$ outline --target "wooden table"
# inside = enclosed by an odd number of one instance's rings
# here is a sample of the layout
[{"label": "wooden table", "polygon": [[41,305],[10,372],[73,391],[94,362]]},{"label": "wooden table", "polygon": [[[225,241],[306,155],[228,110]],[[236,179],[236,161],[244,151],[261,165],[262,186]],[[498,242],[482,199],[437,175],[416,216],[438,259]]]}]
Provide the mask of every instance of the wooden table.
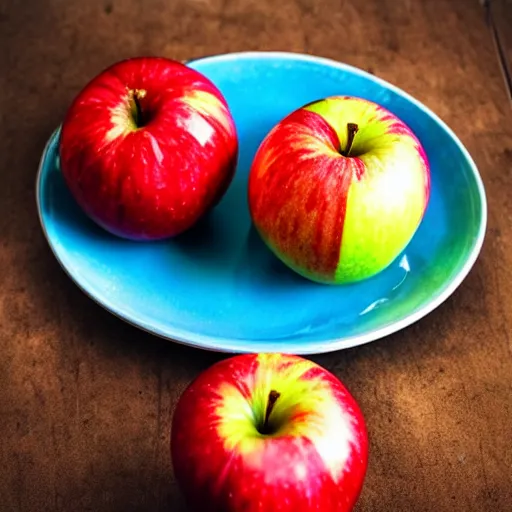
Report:
[{"label": "wooden table", "polygon": [[478,164],[487,190],[489,205],[488,232],[481,256],[467,279],[443,306],[406,330],[360,348],[312,357],[335,373],[349,386],[366,414],[371,440],[370,464],[358,511],[511,511],[512,507],[512,138],[511,110],[491,36],[478,0],[180,0],[93,0],[86,2],[63,0],[0,1],[0,256],[0,511],[5,512],[73,511],[118,512],[185,510],[174,481],[169,455],[170,418],[178,396],[195,375],[222,356],[190,349],[151,337],[111,316],[82,294],[59,267],[41,233],[34,200],[35,173],[43,146],[77,91],[102,68],[116,60],[136,54],[161,54],[182,60],[206,54],[252,49],[300,51],[333,58],[367,69],[405,89],[439,114],[458,134]]}]

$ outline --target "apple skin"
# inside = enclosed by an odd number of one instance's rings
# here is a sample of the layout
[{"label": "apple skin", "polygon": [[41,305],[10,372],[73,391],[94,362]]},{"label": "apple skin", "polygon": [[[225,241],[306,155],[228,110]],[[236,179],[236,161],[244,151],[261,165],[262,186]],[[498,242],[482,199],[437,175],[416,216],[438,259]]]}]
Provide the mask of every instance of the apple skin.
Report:
[{"label": "apple skin", "polygon": [[60,168],[74,198],[87,215],[110,233],[132,240],[157,240],[175,236],[191,227],[224,196],[233,178],[238,152],[236,129],[226,101],[216,86],[202,74],[179,62],[161,57],[137,57],[115,63],[90,81],[74,99],[63,122],[59,143]]},{"label": "apple skin", "polygon": [[[211,512],[347,512],[352,510],[361,492],[368,464],[368,437],[364,419],[358,404],[339,380],[324,368],[299,356],[282,354],[242,354],[225,359],[213,365],[197,377],[182,394],[174,412],[171,435],[171,451],[175,477],[192,511]],[[271,390],[280,393],[270,414],[268,433],[261,433]]]},{"label": "apple skin", "polygon": [[[375,103],[357,97],[333,96],[301,107],[276,124],[262,142],[256,153],[249,175],[248,198],[250,212],[254,225],[264,241],[274,254],[293,270],[312,281],[329,284],[342,284],[360,281],[380,273],[405,249],[421,223],[430,198],[430,169],[426,154],[420,142],[408,126],[389,111]],[[355,123],[358,128],[350,153],[346,156],[349,123]]]}]

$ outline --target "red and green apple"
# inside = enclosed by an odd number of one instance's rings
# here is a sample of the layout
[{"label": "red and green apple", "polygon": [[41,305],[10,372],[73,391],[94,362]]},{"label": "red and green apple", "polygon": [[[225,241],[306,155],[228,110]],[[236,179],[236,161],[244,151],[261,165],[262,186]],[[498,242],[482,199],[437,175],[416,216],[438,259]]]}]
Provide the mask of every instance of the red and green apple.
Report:
[{"label": "red and green apple", "polygon": [[175,477],[192,511],[207,512],[349,512],[359,498],[366,472],[368,459],[368,439],[364,418],[356,401],[339,379],[320,365],[296,355],[259,353],[233,356],[216,363],[200,374],[182,394],[174,412],[171,435],[171,451]]},{"label": "red and green apple", "polygon": [[233,178],[238,152],[236,129],[226,101],[217,87],[201,73],[179,62],[161,57],[137,57],[115,63],[90,81],[78,94],[68,110],[61,129],[59,145],[60,166],[67,185],[77,202],[87,215],[106,230],[121,237],[137,240],[154,240],[175,236],[191,227],[222,198]]},{"label": "red and green apple", "polygon": [[430,169],[426,154],[418,138],[404,122],[384,107],[365,99],[347,96],[333,96],[306,105],[289,114],[272,128],[258,148],[249,175],[248,198],[252,220],[261,237],[275,255],[296,272],[313,281],[331,284],[356,282],[373,276],[388,267],[407,246],[422,221],[430,197]]}]

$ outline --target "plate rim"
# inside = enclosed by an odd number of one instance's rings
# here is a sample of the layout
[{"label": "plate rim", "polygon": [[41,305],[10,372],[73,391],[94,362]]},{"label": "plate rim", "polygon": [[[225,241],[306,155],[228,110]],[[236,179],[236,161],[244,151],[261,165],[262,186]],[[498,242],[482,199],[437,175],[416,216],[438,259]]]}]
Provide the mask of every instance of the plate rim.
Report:
[{"label": "plate rim", "polygon": [[266,340],[206,335],[159,322],[150,326],[142,319],[135,318],[99,294],[94,293],[67,267],[46,227],[41,198],[43,173],[51,146],[58,143],[57,139],[60,132],[61,124],[54,130],[45,144],[38,166],[35,187],[36,205],[40,224],[45,238],[55,258],[65,273],[85,295],[111,314],[123,321],[151,335],[183,345],[212,352],[232,354],[239,353],[276,352],[309,355],[327,353],[352,348],[384,338],[415,323],[436,309],[454,293],[470,272],[479,256],[485,239],[487,226],[488,208],[485,187],[477,166],[466,147],[452,129],[436,114],[428,107],[405,91],[389,82],[357,67],[329,58],[296,52],[274,51],[239,51],[241,52],[224,53],[195,58],[186,61],[186,65],[203,61],[226,61],[242,58],[298,60],[304,62],[312,62],[345,71],[368,79],[397,94],[412,103],[435,121],[451,137],[466,160],[475,180],[481,210],[477,235],[463,265],[452,279],[439,288],[437,295],[422,306],[399,319],[363,333],[344,337],[333,337],[325,340],[293,341],[285,345],[279,340]]}]

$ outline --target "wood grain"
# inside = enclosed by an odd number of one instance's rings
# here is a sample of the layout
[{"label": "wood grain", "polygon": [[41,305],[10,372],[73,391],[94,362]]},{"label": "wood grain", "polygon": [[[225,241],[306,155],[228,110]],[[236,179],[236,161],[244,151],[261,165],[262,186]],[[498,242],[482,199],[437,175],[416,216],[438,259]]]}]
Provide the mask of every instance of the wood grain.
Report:
[{"label": "wood grain", "polygon": [[279,0],[95,0],[84,2],[65,0],[5,0],[0,3],[0,357],[0,509],[4,512],[68,511],[121,512],[184,511],[173,477],[169,454],[169,431],[174,403],[190,380],[220,356],[157,340],[115,319],[83,295],[69,280],[53,258],[41,234],[34,201],[35,171],[46,139],[60,121],[70,101],[87,80],[111,62],[132,55],[161,54],[180,59],[234,50],[290,50],[334,58],[369,70],[407,90],[440,115],[460,137],[478,163],[487,190],[489,205],[488,231],[482,254],[471,273],[452,297],[432,314],[400,333],[359,348],[312,358],[338,374],[357,398],[366,414],[371,440],[370,466],[358,511],[442,511],[510,511],[512,500],[512,175],[512,132],[510,108],[483,11],[477,0]]},{"label": "wood grain", "polygon": [[483,0],[483,7],[486,14],[486,18],[495,47],[498,61],[502,70],[505,87],[508,93],[510,100],[512,104],[512,32],[509,27],[512,27],[512,0]]}]

